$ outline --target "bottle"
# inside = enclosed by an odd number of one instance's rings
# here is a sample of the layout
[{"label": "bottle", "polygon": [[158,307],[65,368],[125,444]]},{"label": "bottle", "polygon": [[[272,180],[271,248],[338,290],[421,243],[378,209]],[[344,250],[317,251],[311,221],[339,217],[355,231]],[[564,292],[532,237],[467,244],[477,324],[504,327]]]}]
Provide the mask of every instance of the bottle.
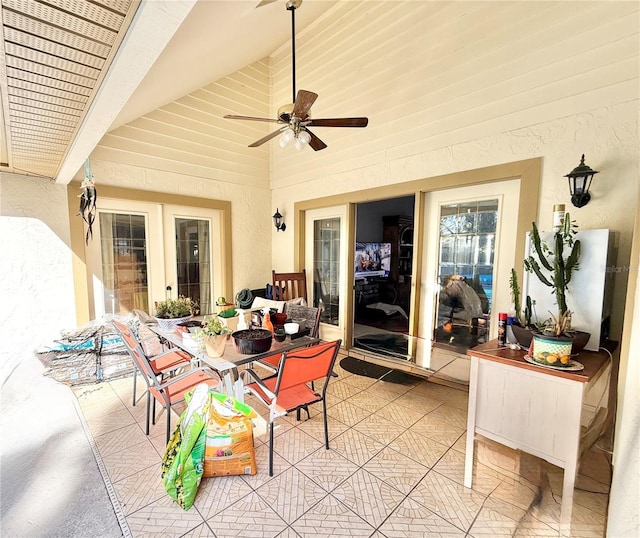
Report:
[{"label": "bottle", "polygon": [[498,314],[498,345],[503,347],[506,343],[506,331],[507,317],[508,319],[507,313],[503,312]]},{"label": "bottle", "polygon": [[263,328],[272,332],[273,332],[274,328],[272,322],[271,323],[270,308],[266,308],[262,310],[263,316],[262,325],[262,329]]},{"label": "bottle", "polygon": [[565,214],[565,204],[557,204],[553,206],[553,231],[555,232],[560,231],[563,225]]}]

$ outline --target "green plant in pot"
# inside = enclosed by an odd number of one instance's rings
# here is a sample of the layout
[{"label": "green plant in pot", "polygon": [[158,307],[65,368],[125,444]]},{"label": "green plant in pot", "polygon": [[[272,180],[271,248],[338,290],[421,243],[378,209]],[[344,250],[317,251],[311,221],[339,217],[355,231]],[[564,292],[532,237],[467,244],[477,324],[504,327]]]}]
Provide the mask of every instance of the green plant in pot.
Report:
[{"label": "green plant in pot", "polygon": [[191,318],[198,306],[196,302],[193,301],[188,297],[181,296],[175,299],[170,298],[156,303],[155,308],[155,317],[161,329],[166,330],[174,330],[178,323],[185,321]]},{"label": "green plant in pot", "polygon": [[567,212],[559,229],[554,232],[551,246],[541,239],[537,226],[533,223],[530,237],[533,250],[532,254],[524,260],[525,270],[538,278],[542,284],[550,288],[556,300],[557,310],[555,314],[550,311],[550,317],[539,325],[540,332],[533,337],[533,345],[529,355],[537,362],[556,367],[569,367],[573,340],[575,333],[571,326],[572,313],[567,304],[567,291],[573,272],[579,269],[579,261],[581,250],[581,242],[574,237],[578,230],[576,224],[570,220],[570,216]]},{"label": "green plant in pot", "polygon": [[222,324],[226,326],[233,332],[238,329],[239,314],[235,307],[233,307],[221,311],[218,315]]},{"label": "green plant in pot", "polygon": [[516,323],[512,325],[512,329],[515,339],[522,348],[528,349],[530,345],[534,333],[539,332],[537,326],[532,322],[533,314],[534,302],[529,295],[526,296],[524,309],[522,308],[521,293],[516,271],[512,268],[509,282],[511,291],[511,295],[516,315]]},{"label": "green plant in pot", "polygon": [[195,332],[195,338],[203,343],[207,354],[211,357],[222,357],[228,336],[232,333],[231,329],[222,323],[221,319],[218,315],[214,315],[204,322],[201,329]]}]

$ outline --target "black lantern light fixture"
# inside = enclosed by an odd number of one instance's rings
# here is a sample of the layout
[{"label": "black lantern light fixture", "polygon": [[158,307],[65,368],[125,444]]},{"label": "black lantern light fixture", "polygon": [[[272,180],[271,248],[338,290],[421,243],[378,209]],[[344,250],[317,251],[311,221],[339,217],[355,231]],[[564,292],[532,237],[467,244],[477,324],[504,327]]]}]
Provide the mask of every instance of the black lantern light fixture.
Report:
[{"label": "black lantern light fixture", "polygon": [[591,197],[589,190],[593,176],[599,172],[591,169],[588,165],[585,164],[585,156],[583,154],[579,165],[573,169],[570,173],[564,176],[568,178],[569,186],[571,194],[571,201],[574,206],[580,208],[585,206],[590,201]]},{"label": "black lantern light fixture", "polygon": [[272,217],[277,231],[283,231],[283,233],[286,229],[286,225],[282,222],[283,217],[279,212],[278,207],[275,214]]}]

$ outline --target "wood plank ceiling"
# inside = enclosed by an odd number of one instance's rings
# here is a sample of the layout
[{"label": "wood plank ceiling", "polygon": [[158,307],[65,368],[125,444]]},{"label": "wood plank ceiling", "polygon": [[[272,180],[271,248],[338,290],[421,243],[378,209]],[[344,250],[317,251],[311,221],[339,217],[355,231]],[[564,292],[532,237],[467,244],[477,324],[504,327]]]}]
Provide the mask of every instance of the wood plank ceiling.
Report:
[{"label": "wood plank ceiling", "polygon": [[139,5],[138,0],[93,0],[80,2],[73,0],[1,0],[2,38],[0,45],[0,169],[25,174],[55,178],[63,160],[94,98]]}]

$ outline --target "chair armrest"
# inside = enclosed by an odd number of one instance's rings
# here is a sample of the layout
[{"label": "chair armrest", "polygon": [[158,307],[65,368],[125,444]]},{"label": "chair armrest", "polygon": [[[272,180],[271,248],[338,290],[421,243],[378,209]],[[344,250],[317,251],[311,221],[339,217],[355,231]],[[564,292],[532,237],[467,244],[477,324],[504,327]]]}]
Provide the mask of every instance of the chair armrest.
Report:
[{"label": "chair armrest", "polygon": [[215,374],[209,377],[213,379],[217,379],[220,384],[222,383],[220,376],[213,370],[209,368],[205,367],[198,367],[177,376],[171,377],[167,382],[161,383],[158,387],[159,389],[163,389],[171,385],[176,382],[188,377],[192,375],[196,372],[201,371],[205,372],[209,374]]},{"label": "chair armrest", "polygon": [[247,377],[253,378],[253,382],[260,386],[261,390],[270,398],[275,400],[276,396],[271,390],[266,387],[259,376],[254,371],[250,369],[246,369],[240,373],[240,377],[245,385],[246,387],[247,383],[244,378]]}]

